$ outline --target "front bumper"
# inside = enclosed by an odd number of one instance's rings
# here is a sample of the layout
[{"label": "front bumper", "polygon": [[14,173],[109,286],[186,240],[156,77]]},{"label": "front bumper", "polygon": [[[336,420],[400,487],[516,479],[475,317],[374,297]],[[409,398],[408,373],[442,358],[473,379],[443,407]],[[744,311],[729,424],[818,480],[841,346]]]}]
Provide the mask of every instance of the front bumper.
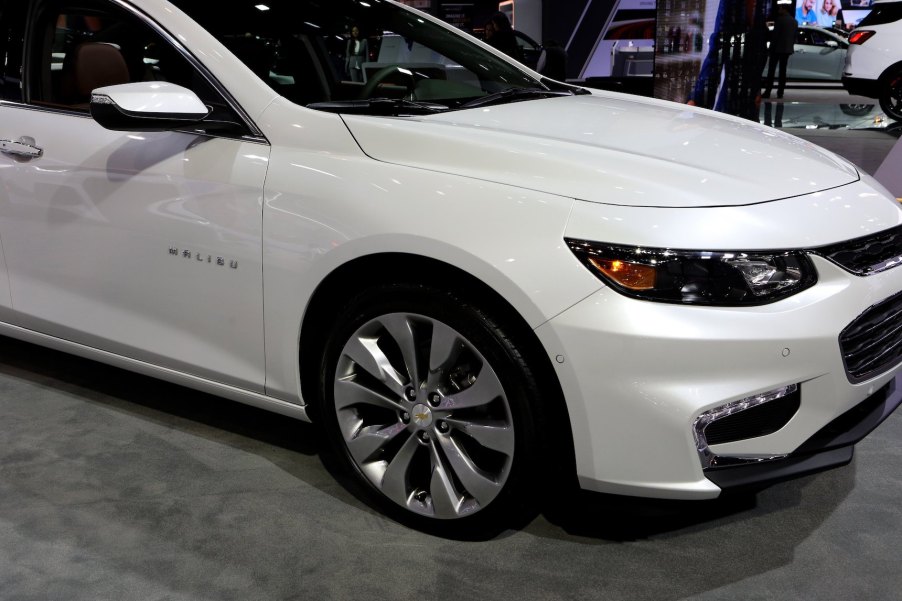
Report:
[{"label": "front bumper", "polygon": [[751,487],[767,484],[844,465],[851,461],[853,454],[853,445],[859,442],[891,415],[902,402],[902,375],[897,375],[891,382],[820,430],[794,452],[783,458],[758,463],[710,469],[705,472],[706,477],[724,490]]},{"label": "front bumper", "polygon": [[[816,286],[784,301],[759,307],[740,308],[684,306],[633,300],[605,288],[537,329],[538,335],[555,360],[572,421],[578,477],[583,488],[600,492],[662,498],[699,499],[718,497],[724,488],[769,482],[845,463],[851,458],[851,447],[899,405],[900,387],[893,383],[902,366],[896,365],[861,383],[852,383],[847,376],[839,348],[840,331],[872,305],[902,290],[902,268],[867,277],[853,276],[827,260],[813,256],[820,280]],[[703,469],[693,432],[694,421],[705,411],[793,383],[799,386],[801,398],[798,410],[783,428],[767,435],[712,445],[709,450],[719,457],[742,460],[744,465]],[[882,402],[879,418],[865,417],[830,439],[827,434],[851,419],[840,419],[849,412]],[[882,390],[892,390],[880,402]]]}]

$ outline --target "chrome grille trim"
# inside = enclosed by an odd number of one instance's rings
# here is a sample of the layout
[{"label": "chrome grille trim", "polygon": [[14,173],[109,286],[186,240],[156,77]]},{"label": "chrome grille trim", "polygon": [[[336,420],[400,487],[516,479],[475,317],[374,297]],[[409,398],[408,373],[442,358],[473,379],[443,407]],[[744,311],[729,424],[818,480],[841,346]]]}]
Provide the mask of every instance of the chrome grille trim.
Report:
[{"label": "chrome grille trim", "polygon": [[847,326],[840,334],[839,341],[844,365],[850,382],[856,383],[880,374],[902,360],[902,291],[872,306]]},{"label": "chrome grille trim", "polygon": [[822,256],[855,275],[868,276],[882,272],[902,264],[902,225],[881,232],[835,244],[812,249],[808,252]]}]

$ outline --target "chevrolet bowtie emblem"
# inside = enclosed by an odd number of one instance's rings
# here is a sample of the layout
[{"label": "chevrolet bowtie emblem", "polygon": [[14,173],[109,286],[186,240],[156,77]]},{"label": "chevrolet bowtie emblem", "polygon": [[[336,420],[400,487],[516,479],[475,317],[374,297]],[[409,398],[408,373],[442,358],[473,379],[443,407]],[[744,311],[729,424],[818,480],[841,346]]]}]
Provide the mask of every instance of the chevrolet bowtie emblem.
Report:
[{"label": "chevrolet bowtie emblem", "polygon": [[416,404],[411,410],[413,421],[418,427],[425,428],[431,426],[434,417],[430,408],[423,404]]}]

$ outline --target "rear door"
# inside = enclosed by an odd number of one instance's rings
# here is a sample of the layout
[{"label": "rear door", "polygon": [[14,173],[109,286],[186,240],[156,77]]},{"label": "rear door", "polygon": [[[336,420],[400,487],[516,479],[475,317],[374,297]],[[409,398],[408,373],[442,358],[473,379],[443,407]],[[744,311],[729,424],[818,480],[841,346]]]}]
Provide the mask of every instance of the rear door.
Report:
[{"label": "rear door", "polygon": [[794,54],[790,58],[788,66],[788,77],[793,78],[825,80],[840,80],[847,50],[847,45],[833,37],[814,28],[801,28],[797,35]]}]

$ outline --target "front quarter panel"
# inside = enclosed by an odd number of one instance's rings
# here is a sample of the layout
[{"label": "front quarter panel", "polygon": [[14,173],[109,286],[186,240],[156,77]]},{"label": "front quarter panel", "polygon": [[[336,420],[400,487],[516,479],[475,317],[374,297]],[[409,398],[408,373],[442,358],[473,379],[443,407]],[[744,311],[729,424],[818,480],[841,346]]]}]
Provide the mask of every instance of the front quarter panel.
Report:
[{"label": "front quarter panel", "polygon": [[[415,168],[386,164],[367,157],[358,147],[339,116],[297,107],[285,101],[277,101],[264,114],[261,124],[273,147],[265,194],[264,239],[265,314],[268,366],[267,393],[289,400],[300,399],[297,358],[300,329],[305,308],[320,282],[335,269],[359,257],[384,253],[404,253],[430,258],[458,267],[490,286],[510,303],[533,328],[600,288],[600,283],[576,261],[562,239],[573,201],[567,198]],[[386,279],[412,275],[386,272]]]}]

